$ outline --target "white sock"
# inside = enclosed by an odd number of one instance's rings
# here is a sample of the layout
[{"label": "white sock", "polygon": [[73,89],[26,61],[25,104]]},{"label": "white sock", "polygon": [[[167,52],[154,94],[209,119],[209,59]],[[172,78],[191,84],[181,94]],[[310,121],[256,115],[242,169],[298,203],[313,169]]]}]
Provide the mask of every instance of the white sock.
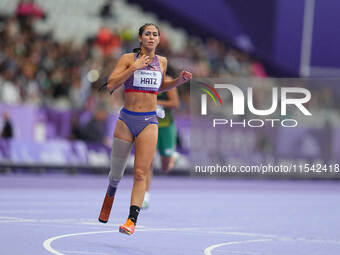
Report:
[{"label": "white sock", "polygon": [[145,202],[149,202],[150,198],[150,194],[149,191],[146,191],[145,193],[144,200]]}]

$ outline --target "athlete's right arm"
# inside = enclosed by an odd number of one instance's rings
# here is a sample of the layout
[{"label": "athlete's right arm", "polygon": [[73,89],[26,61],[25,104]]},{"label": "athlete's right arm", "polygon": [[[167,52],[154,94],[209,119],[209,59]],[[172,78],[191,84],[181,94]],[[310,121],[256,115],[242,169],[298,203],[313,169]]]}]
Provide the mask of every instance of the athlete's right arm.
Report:
[{"label": "athlete's right arm", "polygon": [[109,78],[107,87],[110,91],[114,91],[115,90],[125,82],[134,72],[135,71],[144,67],[148,65],[149,60],[148,56],[144,55],[134,61],[134,55],[132,54],[124,54],[119,60],[117,64]]}]

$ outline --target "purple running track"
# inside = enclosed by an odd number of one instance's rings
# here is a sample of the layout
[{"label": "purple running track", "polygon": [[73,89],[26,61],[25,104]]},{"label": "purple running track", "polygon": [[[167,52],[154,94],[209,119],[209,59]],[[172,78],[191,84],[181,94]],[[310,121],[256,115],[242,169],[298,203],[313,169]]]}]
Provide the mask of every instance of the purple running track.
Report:
[{"label": "purple running track", "polygon": [[150,207],[140,213],[135,235],[128,236],[118,233],[118,226],[124,222],[128,213],[132,180],[130,176],[125,176],[119,186],[109,222],[105,224],[97,222],[98,215],[107,185],[107,179],[103,176],[51,174],[37,175],[13,174],[0,176],[0,255],[20,254],[31,255],[50,254],[109,255],[120,254],[175,255],[179,254],[188,255],[215,255],[228,254],[257,255],[261,254],[270,255],[336,255],[340,254],[340,206],[339,199],[340,187],[339,182],[329,181],[230,180],[203,179],[176,177],[154,177],[152,186]]}]

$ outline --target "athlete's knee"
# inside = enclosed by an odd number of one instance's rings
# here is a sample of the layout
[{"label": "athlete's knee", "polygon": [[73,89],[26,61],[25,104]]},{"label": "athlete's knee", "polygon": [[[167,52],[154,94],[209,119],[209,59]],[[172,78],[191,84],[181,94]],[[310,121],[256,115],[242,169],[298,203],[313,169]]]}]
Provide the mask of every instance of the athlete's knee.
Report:
[{"label": "athlete's knee", "polygon": [[135,167],[134,172],[134,180],[137,181],[145,181],[147,180],[147,176],[149,169],[150,168],[147,168]]}]

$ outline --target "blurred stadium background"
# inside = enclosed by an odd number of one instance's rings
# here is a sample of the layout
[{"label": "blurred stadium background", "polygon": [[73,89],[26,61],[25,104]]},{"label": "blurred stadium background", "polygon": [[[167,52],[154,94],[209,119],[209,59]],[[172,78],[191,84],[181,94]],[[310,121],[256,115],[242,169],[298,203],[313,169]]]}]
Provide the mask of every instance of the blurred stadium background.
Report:
[{"label": "blurred stadium background", "polygon": [[[276,0],[247,1],[217,0],[207,3],[203,1],[155,0],[142,1],[124,0],[48,0],[24,1],[0,0],[0,106],[2,138],[0,142],[0,167],[2,172],[23,171],[41,172],[55,170],[59,171],[107,173],[113,130],[118,112],[123,103],[122,90],[110,96],[106,93],[97,93],[95,88],[107,78],[121,54],[131,51],[137,44],[137,30],[143,23],[152,22],[161,27],[161,40],[158,53],[167,56],[170,64],[169,72],[174,75],[184,68],[191,70],[195,78],[214,77],[325,77],[337,77],[340,70],[340,39],[339,26],[340,18],[337,12],[340,6],[337,1],[300,0],[296,1]],[[175,113],[178,130],[178,161],[172,174],[189,174],[190,164],[188,156],[190,152],[190,86],[180,86],[179,91],[181,106]],[[335,87],[312,87],[313,107],[324,114],[325,118],[312,127],[327,133],[330,125],[335,127],[339,121],[339,109],[336,103],[339,90]],[[333,139],[327,139],[327,156],[337,158],[339,147],[335,141],[339,140],[337,129],[332,128]],[[311,146],[320,147],[318,151],[324,151],[324,146],[312,141]],[[156,156],[155,169],[159,169],[159,161]],[[132,155],[128,166],[131,171],[133,159]],[[7,132],[9,123],[13,132]]]},{"label": "blurred stadium background", "polygon": [[[191,170],[191,159],[202,165],[211,159],[217,163],[243,164],[316,163],[339,164],[340,146],[340,90],[339,86],[340,66],[340,0],[213,0],[207,1],[181,0],[0,0],[0,255],[25,254],[79,254],[83,255],[126,254],[188,255],[205,254],[276,254],[339,255],[340,206],[338,202],[340,173],[249,175],[229,174],[195,176]],[[123,100],[122,89],[111,95],[104,91],[98,94],[97,87],[107,79],[120,56],[138,45],[136,37],[140,26],[150,22],[160,25],[161,37],[158,54],[168,57],[169,73],[174,77],[183,69],[191,70],[195,79],[190,83],[179,87],[180,107],[173,112],[178,130],[176,165],[167,176],[156,176],[152,181],[150,208],[142,212],[134,235],[128,238],[118,233],[117,228],[126,218],[131,194],[133,154],[128,161],[127,174],[120,183],[109,223],[105,225],[97,221],[107,185],[113,131]],[[192,100],[194,83],[234,80],[256,81],[255,106],[270,104],[271,89],[291,77],[309,79],[301,84],[311,91],[312,98],[306,106],[314,116],[294,129],[277,128],[259,129],[228,128],[224,131],[207,129],[198,110],[199,118],[191,118],[199,102]],[[224,106],[230,111],[232,102],[229,93],[222,95]],[[154,163],[156,175],[162,175],[158,153]],[[245,83],[239,86],[245,91],[249,84]],[[209,101],[209,114],[214,105]],[[247,112],[245,117],[256,118]]]}]

